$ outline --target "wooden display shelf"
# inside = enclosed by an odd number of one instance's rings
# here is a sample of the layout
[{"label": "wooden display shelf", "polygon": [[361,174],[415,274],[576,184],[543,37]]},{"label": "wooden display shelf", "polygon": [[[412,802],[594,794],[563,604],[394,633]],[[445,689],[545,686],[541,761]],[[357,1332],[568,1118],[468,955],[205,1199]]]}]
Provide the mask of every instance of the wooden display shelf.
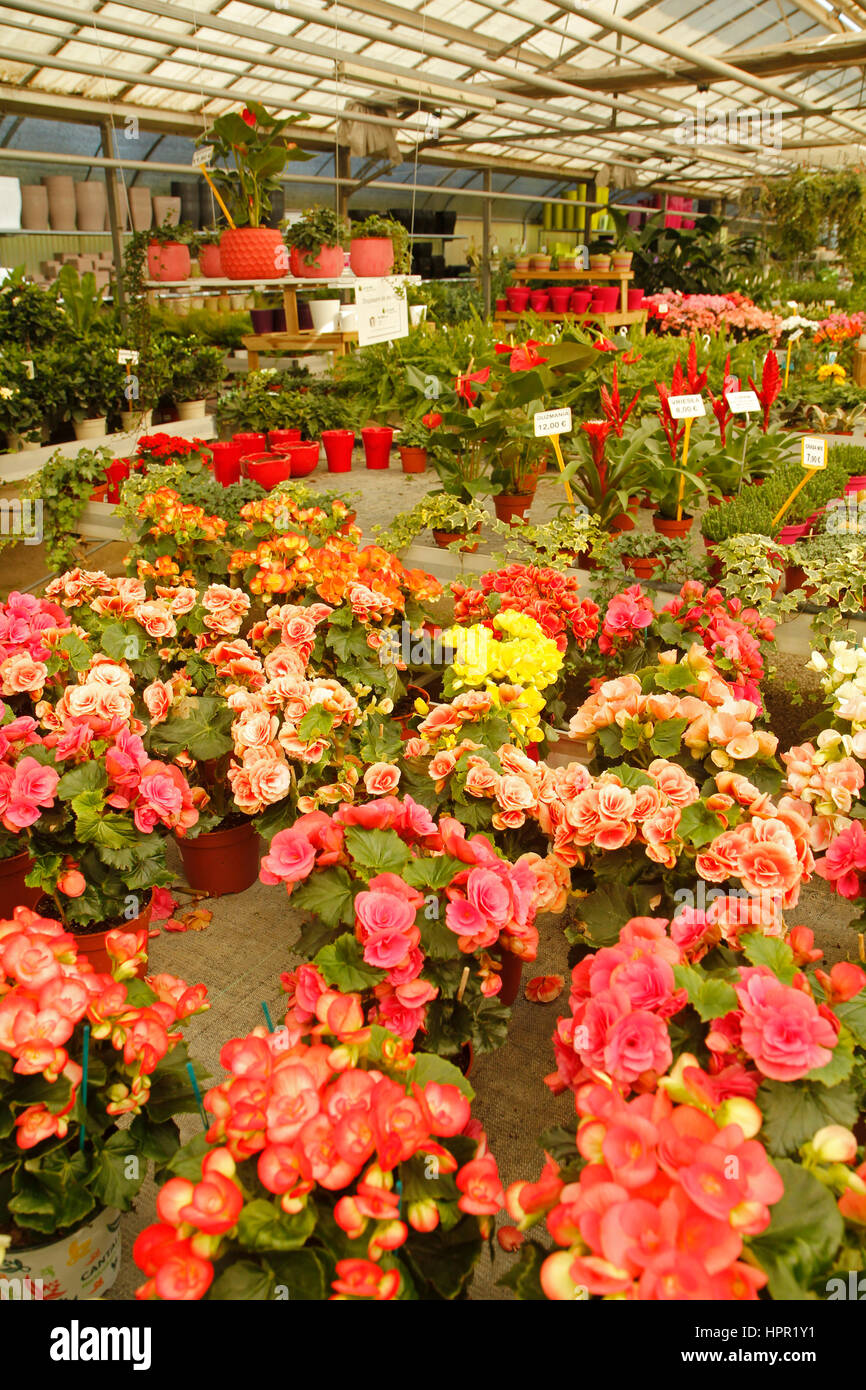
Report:
[{"label": "wooden display shelf", "polygon": [[544,321],[555,322],[571,321],[596,323],[605,330],[622,326],[641,325],[641,336],[644,336],[647,317],[647,310],[623,310],[577,314],[570,311],[557,312],[551,311],[536,314],[528,307],[525,311],[497,310],[494,317],[496,321],[515,321],[529,313]]},{"label": "wooden display shelf", "polygon": [[511,272],[511,279],[516,285],[531,280],[560,281],[569,283],[611,281],[620,284],[620,313],[633,312],[628,310],[628,287],[635,274],[631,271],[562,271],[543,271],[531,270],[526,272]]},{"label": "wooden display shelf", "polygon": [[244,336],[241,341],[247,351],[249,371],[258,371],[260,354],[271,355],[300,352],[334,352],[336,356],[345,355],[351,343],[357,342],[358,335],[357,331],[317,333],[313,329]]}]

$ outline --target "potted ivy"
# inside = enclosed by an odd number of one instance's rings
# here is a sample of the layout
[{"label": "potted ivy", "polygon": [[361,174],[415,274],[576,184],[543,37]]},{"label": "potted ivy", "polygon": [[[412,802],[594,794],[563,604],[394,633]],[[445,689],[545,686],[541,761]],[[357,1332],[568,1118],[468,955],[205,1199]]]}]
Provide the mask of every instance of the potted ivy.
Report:
[{"label": "potted ivy", "polygon": [[[180,1147],[176,1114],[198,1110],[198,1103],[187,1069],[187,1049],[178,1025],[208,1007],[204,985],[190,987],[180,978],[157,976],[149,984],[133,978],[146,949],[147,931],[114,930],[108,942],[110,971],[97,975],[60,923],[18,906],[12,919],[0,923],[0,987],[6,1019],[35,1019],[33,983],[21,967],[24,959],[40,958],[39,1008],[51,1010],[51,1042],[22,1025],[0,1036],[0,1108],[6,1118],[0,1137],[0,1281],[29,1280],[29,1297],[74,1300],[100,1297],[114,1284],[120,1264],[120,1211],[129,1211],[147,1175],[150,1158],[164,1164]],[[132,1116],[129,1127],[119,1128],[120,1116]]]},{"label": "potted ivy", "polygon": [[250,100],[242,110],[227,113],[216,118],[208,132],[197,141],[197,145],[209,145],[215,153],[211,176],[227,204],[233,225],[222,232],[220,239],[220,256],[223,273],[233,280],[258,280],[283,277],[289,268],[280,231],[267,226],[273,196],[281,186],[280,177],[289,161],[310,158],[288,136],[294,123],[306,118],[300,113],[281,118],[274,117],[258,102]]},{"label": "potted ivy", "polygon": [[614,535],[605,549],[602,566],[613,564],[619,573],[623,568],[640,581],[651,581],[657,570],[661,571],[659,578],[669,579],[674,569],[682,569],[688,561],[689,551],[688,541],[664,536],[657,533],[645,533],[634,530]]},{"label": "potted ivy", "polygon": [[350,265],[353,272],[360,277],[381,277],[393,272],[401,274],[408,272],[410,262],[409,243],[409,234],[406,228],[392,217],[374,214],[359,223],[353,224],[351,231]]},{"label": "potted ivy", "polygon": [[431,529],[436,545],[444,549],[458,544],[461,551],[472,552],[478,550],[478,541],[467,544],[468,535],[479,536],[483,522],[489,521],[489,512],[477,501],[465,500],[446,491],[437,491],[427,494],[409,511],[397,514],[387,529],[377,534],[378,543],[387,549],[397,551],[405,550],[423,532]]},{"label": "potted ivy", "polygon": [[195,243],[195,234],[191,225],[187,223],[172,225],[166,222],[159,227],[151,229],[147,234],[147,261],[149,279],[159,281],[181,281],[189,279],[191,272],[191,248]]},{"label": "potted ivy", "polygon": [[343,245],[348,242],[350,234],[348,224],[336,210],[316,206],[304,212],[301,218],[285,227],[284,239],[289,249],[289,264],[292,275],[300,279],[320,278],[337,279],[343,275],[344,257]]}]

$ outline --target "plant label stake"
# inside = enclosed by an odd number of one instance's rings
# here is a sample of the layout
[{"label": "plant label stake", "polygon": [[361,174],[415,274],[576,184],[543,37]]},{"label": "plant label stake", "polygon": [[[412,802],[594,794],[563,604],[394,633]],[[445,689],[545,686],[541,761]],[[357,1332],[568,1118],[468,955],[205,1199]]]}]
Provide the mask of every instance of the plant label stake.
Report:
[{"label": "plant label stake", "polygon": [[265,1017],[269,1032],[273,1033],[275,1030],[268,1007],[265,1001],[261,1001],[261,1007]]},{"label": "plant label stake", "polygon": [[462,973],[456,997],[458,1003],[462,1002],[464,993],[469,980],[470,972],[468,964],[464,969]]},{"label": "plant label stake", "polygon": [[[546,411],[536,412],[533,419],[535,437],[546,437],[551,438],[561,474],[565,474],[565,465],[559,441],[560,434],[572,432],[572,412],[570,406]],[[575,503],[568,479],[563,477],[563,483],[568,501],[573,513],[575,510]]]},{"label": "plant label stake", "polygon": [[83,1151],[85,1142],[86,1114],[89,1062],[89,1051],[91,1027],[89,1023],[84,1023],[84,1032],[82,1071],[81,1096],[85,1117],[81,1125],[79,1143],[79,1152]]},{"label": "plant label stake", "polygon": [[677,504],[677,521],[682,520],[682,507],[685,485],[685,471],[687,462],[692,420],[706,415],[705,405],[700,394],[672,396],[668,397],[668,407],[673,420],[685,420],[685,429],[683,439],[683,450]]},{"label": "plant label stake", "polygon": [[738,496],[741,491],[743,483],[746,460],[748,436],[748,430],[751,412],[760,410],[760,402],[757,395],[754,391],[737,391],[723,392],[726,403],[732,414],[746,414],[746,427],[743,433],[743,448],[740,475],[738,487]]},{"label": "plant label stake", "polygon": [[799,328],[795,333],[790,336],[788,341],[786,357],[784,383],[784,389],[787,390],[788,384],[792,345],[802,336],[803,330]]},{"label": "plant label stake", "polygon": [[195,1074],[193,1063],[188,1061],[185,1066],[188,1072],[193,1090],[197,1100],[202,1120],[203,1126],[206,1131],[209,1127],[209,1123],[202,1096]]},{"label": "plant label stake", "polygon": [[226,206],[209,173],[209,168],[213,155],[213,146],[204,146],[194,152],[192,162],[193,166],[199,168],[224,214],[231,228],[235,230],[235,224]]},{"label": "plant label stake", "polygon": [[772,525],[777,526],[795,498],[815,473],[827,468],[827,442],[823,439],[811,437],[804,437],[801,444],[801,463],[804,470],[804,475],[773,519]]}]

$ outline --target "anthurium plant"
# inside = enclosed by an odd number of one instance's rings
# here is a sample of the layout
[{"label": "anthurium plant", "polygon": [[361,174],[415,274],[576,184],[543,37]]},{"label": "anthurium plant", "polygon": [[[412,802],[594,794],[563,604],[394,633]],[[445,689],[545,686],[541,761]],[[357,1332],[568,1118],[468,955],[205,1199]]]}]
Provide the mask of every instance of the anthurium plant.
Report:
[{"label": "anthurium plant", "polygon": [[209,130],[196,141],[198,146],[211,146],[216,161],[210,175],[225,198],[235,226],[261,227],[271,212],[271,196],[280,186],[280,177],[287,163],[310,158],[289,136],[295,123],[307,119],[303,112],[280,118],[274,117],[258,102],[250,100],[240,112],[229,112],[214,119]]},{"label": "anthurium plant", "polygon": [[[471,1111],[472,1089],[459,1071],[441,1058],[411,1051],[407,1041],[365,1021],[361,995],[327,987],[314,966],[302,966],[287,983],[290,1000],[286,1023],[270,1034],[263,1028],[225,1043],[220,1056],[227,1078],[204,1096],[214,1123],[172,1158],[157,1200],[158,1223],[144,1229],[132,1252],[146,1279],[136,1294],[139,1299],[346,1300],[450,1300],[464,1295],[504,1197],[495,1160]],[[301,1097],[297,1120],[287,1115],[285,1101],[290,1094]],[[252,1113],[248,1103],[251,1086],[261,1102]]]},{"label": "anthurium plant", "polygon": [[[0,1232],[11,1236],[10,1252],[74,1230],[103,1207],[129,1210],[147,1174],[150,1159],[162,1164],[178,1150],[180,1141],[175,1116],[199,1108],[187,1070],[187,1050],[179,1025],[209,1007],[205,989],[168,974],[134,978],[147,954],[147,931],[114,930],[105,938],[113,974],[97,974],[59,922],[19,906],[10,920],[0,921],[0,1219]],[[117,1126],[122,1116],[132,1116],[129,1127]]]}]

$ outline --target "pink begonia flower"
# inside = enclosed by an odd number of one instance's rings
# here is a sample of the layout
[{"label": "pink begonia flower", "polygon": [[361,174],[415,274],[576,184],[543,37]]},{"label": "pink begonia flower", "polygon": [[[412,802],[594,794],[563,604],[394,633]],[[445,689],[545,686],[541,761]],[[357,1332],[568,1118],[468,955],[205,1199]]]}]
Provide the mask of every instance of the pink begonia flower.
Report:
[{"label": "pink begonia flower", "polygon": [[31,757],[25,757],[18,763],[10,782],[0,785],[0,812],[4,826],[11,831],[17,831],[35,823],[40,817],[40,808],[52,807],[59,777],[56,770],[41,764]]}]

